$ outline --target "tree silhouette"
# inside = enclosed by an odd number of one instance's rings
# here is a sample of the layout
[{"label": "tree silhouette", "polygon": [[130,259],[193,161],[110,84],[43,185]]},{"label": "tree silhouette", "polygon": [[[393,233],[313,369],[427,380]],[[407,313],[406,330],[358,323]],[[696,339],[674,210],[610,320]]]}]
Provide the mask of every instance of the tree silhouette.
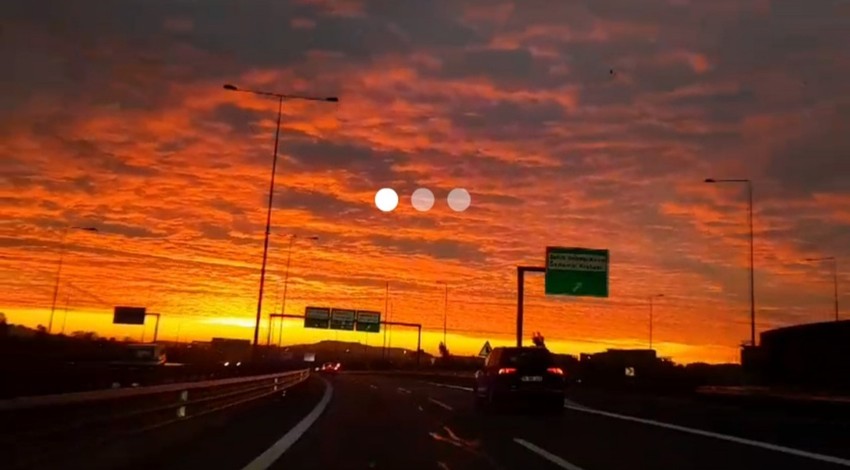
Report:
[{"label": "tree silhouette", "polygon": [[82,340],[89,341],[94,341],[100,338],[98,336],[95,332],[87,331],[76,331],[71,334],[71,337]]},{"label": "tree silhouette", "polygon": [[4,337],[8,335],[9,327],[5,313],[1,312],[0,313],[0,337]]}]

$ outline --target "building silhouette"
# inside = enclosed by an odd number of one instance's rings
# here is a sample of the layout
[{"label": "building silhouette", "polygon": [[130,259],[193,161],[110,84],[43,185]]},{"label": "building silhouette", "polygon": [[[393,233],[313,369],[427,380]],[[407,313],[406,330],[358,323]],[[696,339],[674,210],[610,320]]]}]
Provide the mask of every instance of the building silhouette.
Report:
[{"label": "building silhouette", "polygon": [[746,374],[758,383],[765,385],[829,388],[850,388],[850,320],[795,325],[766,331],[760,334],[760,343],[757,347],[746,346],[742,349],[741,362]]}]

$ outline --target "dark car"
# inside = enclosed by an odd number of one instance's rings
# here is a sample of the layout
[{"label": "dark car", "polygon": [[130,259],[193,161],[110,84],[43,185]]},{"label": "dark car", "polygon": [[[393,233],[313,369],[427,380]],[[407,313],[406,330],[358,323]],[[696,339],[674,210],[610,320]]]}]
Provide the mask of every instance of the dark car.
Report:
[{"label": "dark car", "polygon": [[555,365],[553,355],[544,347],[495,347],[487,358],[483,369],[476,372],[473,391],[477,405],[493,407],[505,403],[540,405],[551,411],[563,411],[566,382],[564,371]]}]

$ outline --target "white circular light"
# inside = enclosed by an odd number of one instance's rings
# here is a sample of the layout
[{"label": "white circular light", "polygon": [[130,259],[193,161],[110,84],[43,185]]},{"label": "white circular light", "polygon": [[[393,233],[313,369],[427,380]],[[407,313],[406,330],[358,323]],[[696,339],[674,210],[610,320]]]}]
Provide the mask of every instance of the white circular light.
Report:
[{"label": "white circular light", "polygon": [[425,212],[431,209],[435,203],[435,197],[432,191],[426,188],[419,188],[413,192],[411,199],[411,203],[415,209],[421,212]]},{"label": "white circular light", "polygon": [[375,203],[378,209],[384,212],[391,212],[398,206],[399,198],[397,193],[392,188],[382,188],[375,194]]},{"label": "white circular light", "polygon": [[451,209],[457,212],[465,211],[471,204],[471,196],[467,190],[460,188],[455,188],[448,194],[448,204]]}]

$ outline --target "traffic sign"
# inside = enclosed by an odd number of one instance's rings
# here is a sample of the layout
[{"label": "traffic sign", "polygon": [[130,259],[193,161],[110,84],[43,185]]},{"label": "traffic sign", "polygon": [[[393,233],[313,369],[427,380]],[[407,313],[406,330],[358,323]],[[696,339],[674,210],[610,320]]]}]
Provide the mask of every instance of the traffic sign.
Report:
[{"label": "traffic sign", "polygon": [[356,320],[356,331],[373,332],[380,332],[380,312],[358,310]]},{"label": "traffic sign", "polygon": [[354,330],[355,318],[355,310],[335,308],[331,310],[330,329],[341,330]]},{"label": "traffic sign", "polygon": [[488,357],[491,352],[492,352],[492,348],[489,342],[490,341],[485,341],[485,342],[480,351],[478,355],[480,357],[484,357],[484,358]]},{"label": "traffic sign", "polygon": [[555,295],[608,297],[609,261],[609,251],[605,249],[571,248],[563,247],[547,247],[546,252],[545,295]]},{"label": "traffic sign", "polygon": [[114,309],[113,324],[120,324],[143,325],[145,324],[146,308],[144,307],[115,306]]},{"label": "traffic sign", "polygon": [[305,317],[304,324],[305,328],[318,328],[325,329],[329,328],[330,318],[330,308],[320,307],[311,307],[307,306],[305,310]]}]

